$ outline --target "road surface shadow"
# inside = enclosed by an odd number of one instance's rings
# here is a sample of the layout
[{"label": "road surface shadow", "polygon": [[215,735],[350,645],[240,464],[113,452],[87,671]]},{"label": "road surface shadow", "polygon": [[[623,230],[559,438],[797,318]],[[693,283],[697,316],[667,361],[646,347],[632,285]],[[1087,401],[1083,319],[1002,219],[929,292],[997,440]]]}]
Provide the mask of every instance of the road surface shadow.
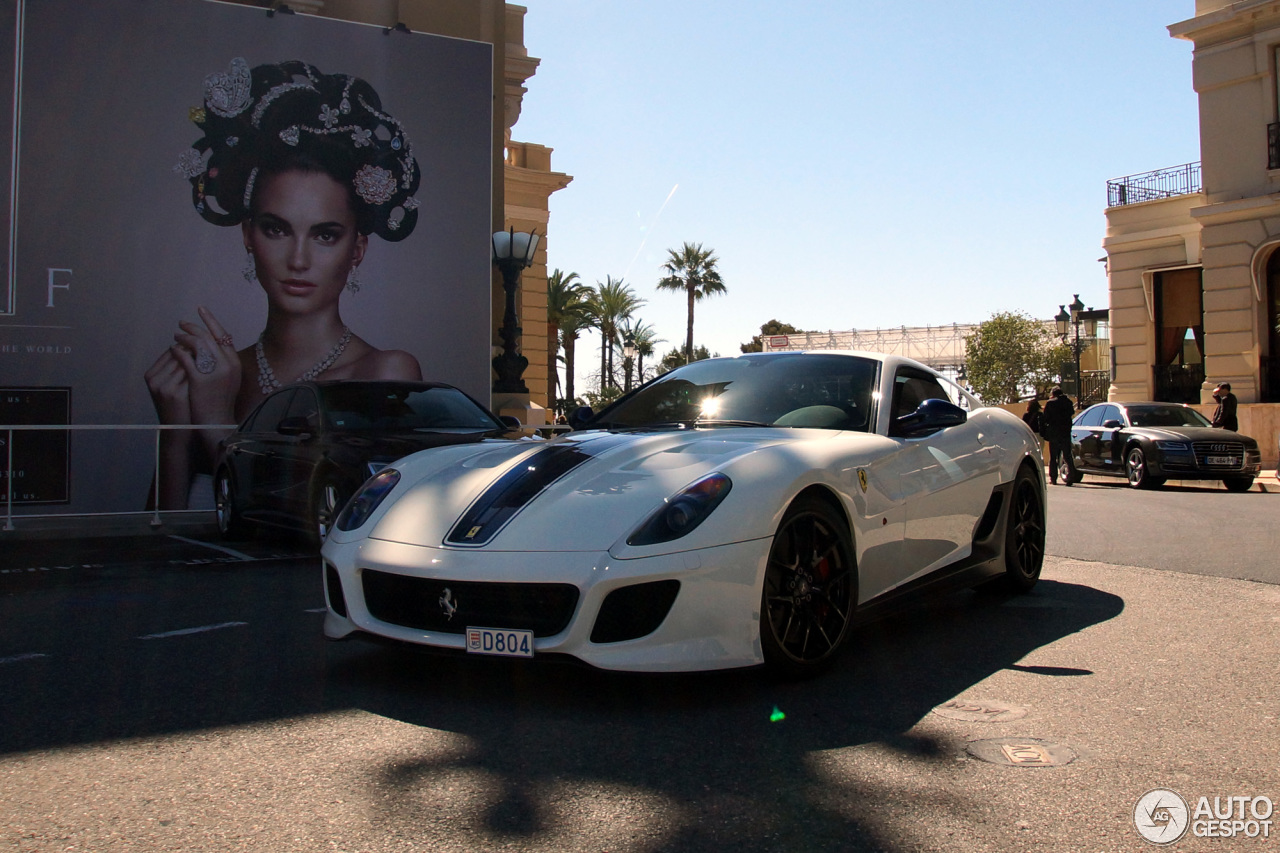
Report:
[{"label": "road surface shadow", "polygon": [[[1066,660],[1056,668],[1021,668],[1019,661],[1036,649],[1119,615],[1125,605],[1119,597],[1089,587],[1044,580],[1030,596],[1011,599],[963,591],[858,628],[835,669],[811,681],[775,682],[759,670],[648,676],[608,673],[565,664],[439,656],[363,642],[327,643],[320,638],[315,568],[285,563],[274,567],[202,566],[136,587],[110,583],[56,586],[13,613],[0,637],[0,659],[21,650],[20,636],[55,616],[63,627],[48,656],[0,666],[0,753],[205,729],[356,708],[405,723],[464,736],[470,747],[458,754],[401,755],[393,763],[341,770],[373,788],[374,823],[397,836],[426,838],[447,819],[455,796],[442,780],[476,772],[491,781],[479,828],[485,838],[530,842],[565,830],[547,804],[547,792],[560,785],[636,792],[662,805],[654,812],[672,825],[650,844],[632,838],[630,850],[893,850],[896,842],[879,835],[868,808],[912,808],[912,793],[888,779],[833,777],[813,764],[823,750],[862,746],[925,762],[952,763],[954,748],[910,732],[928,712],[1002,669],[1015,668],[1046,678],[1089,678],[1092,660]],[[141,640],[158,625],[218,621],[225,612],[238,626],[161,641]],[[982,804],[954,803],[957,814]]]}]

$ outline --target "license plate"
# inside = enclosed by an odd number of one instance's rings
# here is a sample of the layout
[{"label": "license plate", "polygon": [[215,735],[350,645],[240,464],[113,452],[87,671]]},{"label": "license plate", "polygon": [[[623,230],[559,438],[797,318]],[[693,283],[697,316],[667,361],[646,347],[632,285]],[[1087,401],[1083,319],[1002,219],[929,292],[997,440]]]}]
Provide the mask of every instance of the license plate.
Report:
[{"label": "license plate", "polygon": [[529,658],[534,657],[534,641],[533,632],[529,630],[503,629],[468,627],[466,631],[468,653]]},{"label": "license plate", "polygon": [[1206,464],[1237,467],[1239,466],[1239,458],[1230,456],[1206,456]]}]

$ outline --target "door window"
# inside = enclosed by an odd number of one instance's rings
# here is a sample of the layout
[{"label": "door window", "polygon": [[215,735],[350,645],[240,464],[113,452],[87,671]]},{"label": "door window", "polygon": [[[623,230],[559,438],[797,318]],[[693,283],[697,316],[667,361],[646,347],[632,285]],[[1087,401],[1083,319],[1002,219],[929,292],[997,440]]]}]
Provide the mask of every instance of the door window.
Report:
[{"label": "door window", "polygon": [[268,398],[253,415],[247,425],[248,431],[260,433],[274,433],[279,423],[287,416],[290,403],[297,390],[291,388],[280,391]]},{"label": "door window", "polygon": [[1103,420],[1103,412],[1108,407],[1102,406],[1095,406],[1086,411],[1078,420],[1074,425],[1078,427],[1100,427]]},{"label": "door window", "polygon": [[899,368],[895,378],[890,426],[890,435],[901,435],[896,420],[902,416],[914,412],[923,401],[930,399],[938,399],[951,402],[950,398],[936,378],[931,375],[909,368]]}]

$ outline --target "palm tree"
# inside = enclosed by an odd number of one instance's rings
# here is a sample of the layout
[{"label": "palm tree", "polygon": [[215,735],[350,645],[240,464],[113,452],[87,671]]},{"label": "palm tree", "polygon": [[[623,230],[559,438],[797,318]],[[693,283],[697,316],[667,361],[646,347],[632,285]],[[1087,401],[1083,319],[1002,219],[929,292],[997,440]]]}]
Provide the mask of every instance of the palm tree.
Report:
[{"label": "palm tree", "polygon": [[631,334],[636,350],[637,383],[644,383],[644,357],[653,355],[655,351],[655,345],[667,341],[657,337],[656,329],[651,325],[638,320],[634,323],[628,325],[623,334]]},{"label": "palm tree", "polygon": [[580,311],[563,315],[560,325],[560,337],[564,350],[565,372],[566,376],[564,399],[570,407],[576,399],[575,388],[575,346],[580,333],[597,327],[591,300],[583,304]]},{"label": "palm tree", "polygon": [[[548,359],[548,380],[547,395],[548,405],[556,409],[556,393],[559,375],[558,367],[561,331],[567,318],[574,317],[586,311],[592,288],[581,283],[576,272],[564,272],[557,268],[549,276],[547,289]],[[572,378],[570,366],[565,388],[572,388]],[[582,327],[578,324],[573,338]]]},{"label": "palm tree", "polygon": [[645,301],[637,296],[633,289],[621,279],[615,280],[610,276],[606,276],[606,282],[598,283],[593,300],[597,323],[596,328],[600,330],[602,337],[601,368],[601,392],[610,384],[615,384],[613,373],[613,363],[614,350],[619,340],[618,325],[629,318]]},{"label": "palm tree", "polygon": [[694,303],[708,296],[724,293],[726,289],[716,268],[719,260],[711,249],[703,249],[702,244],[693,244],[686,242],[679,250],[669,249],[669,258],[662,268],[667,274],[657,285],[657,290],[684,291],[687,295],[687,332],[685,348],[686,363],[692,360],[694,348]]}]

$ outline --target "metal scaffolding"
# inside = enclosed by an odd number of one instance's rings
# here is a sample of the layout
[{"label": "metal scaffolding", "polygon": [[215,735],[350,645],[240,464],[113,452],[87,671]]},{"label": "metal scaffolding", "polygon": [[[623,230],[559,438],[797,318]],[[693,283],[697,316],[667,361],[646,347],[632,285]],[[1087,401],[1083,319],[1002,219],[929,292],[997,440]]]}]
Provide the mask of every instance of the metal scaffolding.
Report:
[{"label": "metal scaffolding", "polygon": [[941,372],[952,374],[958,371],[965,361],[965,339],[977,330],[977,324],[951,324],[942,326],[902,327],[888,329],[802,332],[785,335],[764,336],[763,343],[765,351],[808,350],[859,350],[904,356],[926,364]]}]

